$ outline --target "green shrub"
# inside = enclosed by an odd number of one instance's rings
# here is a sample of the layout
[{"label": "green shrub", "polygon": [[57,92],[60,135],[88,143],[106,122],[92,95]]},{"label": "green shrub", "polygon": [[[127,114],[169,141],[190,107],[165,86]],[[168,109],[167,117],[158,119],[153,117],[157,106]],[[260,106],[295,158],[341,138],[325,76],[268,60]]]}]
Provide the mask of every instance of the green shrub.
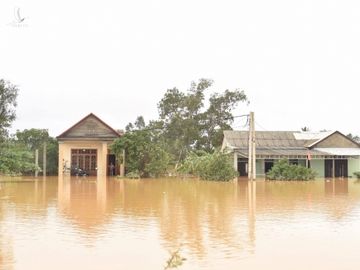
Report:
[{"label": "green shrub", "polygon": [[204,180],[227,181],[231,180],[238,176],[238,174],[232,165],[230,157],[226,154],[222,153],[216,150],[213,154],[203,152],[191,153],[187,157],[182,165],[179,170],[180,172],[194,175],[199,177]]},{"label": "green shrub", "polygon": [[353,174],[358,178],[356,179],[360,179],[360,171],[355,172]]},{"label": "green shrub", "polygon": [[126,174],[126,177],[132,179],[140,179],[140,175],[139,171],[132,171],[134,172],[130,172]]},{"label": "green shrub", "polygon": [[288,163],[288,160],[284,159],[282,159],[275,163],[271,170],[266,174],[268,180],[301,180],[305,181],[314,179],[316,175],[316,173],[311,169],[307,168],[303,166],[296,165],[292,165]]}]

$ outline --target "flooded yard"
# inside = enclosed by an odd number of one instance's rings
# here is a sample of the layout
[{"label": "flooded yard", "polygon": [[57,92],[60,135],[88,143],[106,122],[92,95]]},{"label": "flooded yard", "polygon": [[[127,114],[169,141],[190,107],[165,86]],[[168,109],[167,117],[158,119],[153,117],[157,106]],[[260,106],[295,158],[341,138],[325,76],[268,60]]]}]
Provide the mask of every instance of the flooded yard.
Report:
[{"label": "flooded yard", "polygon": [[354,179],[320,180],[305,182],[270,182],[266,181],[227,183],[172,179],[142,180],[127,180],[84,178],[49,178],[36,180],[28,177],[14,183],[10,178],[0,178],[0,189],[0,269],[164,269],[171,252],[178,250],[180,255],[186,259],[180,269],[360,269],[360,183]]}]

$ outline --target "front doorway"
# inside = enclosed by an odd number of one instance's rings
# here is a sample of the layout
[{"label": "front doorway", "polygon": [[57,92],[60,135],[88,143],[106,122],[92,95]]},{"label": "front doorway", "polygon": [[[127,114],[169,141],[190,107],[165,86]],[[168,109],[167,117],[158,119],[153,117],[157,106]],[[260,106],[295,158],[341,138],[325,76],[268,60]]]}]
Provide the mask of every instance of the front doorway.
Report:
[{"label": "front doorway", "polygon": [[71,172],[76,172],[79,168],[83,171],[88,175],[92,176],[96,176],[97,174],[97,150],[95,149],[71,149]]},{"label": "front doorway", "polygon": [[348,177],[348,160],[344,159],[338,159],[340,160],[335,160],[335,177]]},{"label": "front doorway", "polygon": [[[330,159],[326,159],[325,162],[325,176],[326,178],[331,177],[348,177],[348,160],[344,159],[334,159],[336,160]],[[335,168],[333,167],[335,164]],[[335,175],[332,174],[335,173]]]},{"label": "front doorway", "polygon": [[242,159],[238,159],[238,168],[239,176],[248,176],[248,159],[240,158]]},{"label": "front doorway", "polygon": [[114,154],[109,154],[107,157],[107,175],[110,176],[115,176],[116,174],[116,158]]}]

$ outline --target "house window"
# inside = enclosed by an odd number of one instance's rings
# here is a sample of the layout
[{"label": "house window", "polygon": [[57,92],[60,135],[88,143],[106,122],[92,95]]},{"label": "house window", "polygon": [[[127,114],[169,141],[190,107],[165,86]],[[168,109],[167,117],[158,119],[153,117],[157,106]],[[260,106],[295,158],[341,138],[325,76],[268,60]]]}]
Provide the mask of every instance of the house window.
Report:
[{"label": "house window", "polygon": [[272,168],[274,164],[274,160],[272,159],[265,159],[264,163],[265,169],[265,173],[268,173]]},{"label": "house window", "polygon": [[298,165],[299,163],[298,159],[290,159],[289,162],[290,165]]}]

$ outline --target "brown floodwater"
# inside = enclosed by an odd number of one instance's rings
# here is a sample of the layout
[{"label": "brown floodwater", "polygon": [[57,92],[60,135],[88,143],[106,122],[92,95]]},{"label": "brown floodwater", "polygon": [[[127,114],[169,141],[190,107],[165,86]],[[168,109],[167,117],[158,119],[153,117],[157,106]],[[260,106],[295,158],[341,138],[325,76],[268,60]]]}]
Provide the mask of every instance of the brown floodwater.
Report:
[{"label": "brown floodwater", "polygon": [[49,177],[37,180],[30,178],[0,178],[0,247],[0,269],[163,269],[172,252],[179,250],[179,254],[186,259],[180,269],[342,269],[360,269],[360,183],[353,179],[319,180],[308,182],[276,182],[260,181],[252,182],[242,181],[227,183],[177,179],[127,180],[85,178],[68,178],[60,179]]}]

